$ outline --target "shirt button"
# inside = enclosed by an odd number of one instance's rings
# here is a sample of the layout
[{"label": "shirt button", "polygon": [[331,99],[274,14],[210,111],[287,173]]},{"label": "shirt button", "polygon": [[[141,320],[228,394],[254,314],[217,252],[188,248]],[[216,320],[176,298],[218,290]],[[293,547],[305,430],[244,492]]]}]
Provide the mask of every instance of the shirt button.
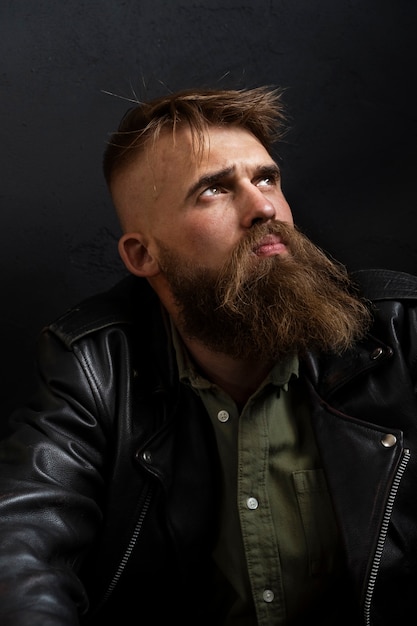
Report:
[{"label": "shirt button", "polygon": [[257,509],[259,504],[258,503],[257,499],[254,497],[249,497],[246,502],[248,509],[254,510]]},{"label": "shirt button", "polygon": [[274,595],[273,591],[269,589],[265,589],[263,593],[263,600],[268,603],[272,602],[274,599]]},{"label": "shirt button", "polygon": [[225,410],[220,410],[217,415],[218,420],[223,423],[228,421],[229,417],[229,413]]}]

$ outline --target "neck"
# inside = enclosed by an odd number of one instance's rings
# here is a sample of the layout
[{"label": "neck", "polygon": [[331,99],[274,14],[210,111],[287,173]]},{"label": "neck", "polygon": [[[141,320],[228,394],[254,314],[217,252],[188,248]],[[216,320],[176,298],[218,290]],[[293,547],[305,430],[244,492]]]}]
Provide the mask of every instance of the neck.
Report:
[{"label": "neck", "polygon": [[234,359],[225,354],[212,351],[197,341],[189,339],[181,334],[182,339],[188,350],[192,356],[198,368],[205,377],[225,391],[235,402],[239,408],[243,407],[249,398],[256,390],[271,369],[272,363],[263,361],[243,360]]},{"label": "neck", "polygon": [[234,359],[226,354],[213,351],[195,339],[191,339],[181,330],[181,326],[178,322],[179,315],[177,306],[173,298],[164,276],[160,274],[155,278],[148,280],[157,293],[162,303],[170,315],[184,343],[195,362],[198,369],[206,378],[221,388],[234,400],[238,407],[242,408],[264,379],[272,367],[273,363],[269,361],[248,359],[244,360]]}]

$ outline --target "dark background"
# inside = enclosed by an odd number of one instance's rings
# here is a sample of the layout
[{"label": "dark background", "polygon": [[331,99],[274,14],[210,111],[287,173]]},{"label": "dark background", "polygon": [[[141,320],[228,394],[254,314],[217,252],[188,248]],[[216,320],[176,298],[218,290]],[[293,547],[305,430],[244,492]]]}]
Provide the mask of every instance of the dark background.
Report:
[{"label": "dark background", "polygon": [[381,266],[417,274],[416,215],[416,130],[417,0],[90,0],[0,0],[0,86],[1,326],[1,358],[0,420],[30,392],[34,342],[41,327],[79,299],[113,284],[124,272],[117,253],[119,230],[101,173],[101,157],[109,133],[114,130],[129,104],[125,99],[154,97],[179,88],[196,86],[247,87],[269,84],[287,87],[286,100],[292,128],[279,150],[283,165],[284,189],[299,226],[327,251],[351,268]]}]

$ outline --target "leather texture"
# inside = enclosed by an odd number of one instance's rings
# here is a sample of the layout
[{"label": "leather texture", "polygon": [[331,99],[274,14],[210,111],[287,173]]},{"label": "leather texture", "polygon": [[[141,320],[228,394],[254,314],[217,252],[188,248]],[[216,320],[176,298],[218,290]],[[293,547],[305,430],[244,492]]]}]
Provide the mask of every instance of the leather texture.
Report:
[{"label": "leather texture", "polygon": [[[137,624],[166,624],[179,615],[184,626],[221,624],[221,616],[212,614],[209,581],[212,575],[211,550],[216,534],[218,499],[217,455],[213,431],[200,400],[193,391],[179,384],[174,355],[158,300],[144,280],[129,276],[109,291],[82,302],[46,328],[38,341],[38,390],[29,403],[13,414],[14,434],[0,445],[0,625],[5,626],[62,626],[115,624],[137,614]],[[312,418],[346,552],[350,580],[356,591],[357,623],[378,626],[396,623],[413,615],[417,570],[417,430],[416,375],[417,353],[417,277],[378,268],[354,275],[365,296],[373,301],[374,323],[370,335],[343,356],[310,354],[301,364],[302,380],[310,393]]]}]

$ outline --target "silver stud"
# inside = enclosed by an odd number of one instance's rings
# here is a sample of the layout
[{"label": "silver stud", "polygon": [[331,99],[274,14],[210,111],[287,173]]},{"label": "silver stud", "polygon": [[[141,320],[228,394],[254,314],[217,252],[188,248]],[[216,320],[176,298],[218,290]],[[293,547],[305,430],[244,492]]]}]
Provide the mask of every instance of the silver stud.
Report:
[{"label": "silver stud", "polygon": [[142,459],[147,463],[151,463],[152,461],[152,455],[150,451],[148,450],[146,450],[142,452]]},{"label": "silver stud", "polygon": [[397,439],[395,435],[391,434],[387,434],[383,436],[381,440],[381,444],[385,447],[389,448],[395,446],[397,442]]},{"label": "silver stud", "polygon": [[381,357],[384,353],[384,351],[381,347],[377,347],[370,355],[371,360],[376,360]]}]

